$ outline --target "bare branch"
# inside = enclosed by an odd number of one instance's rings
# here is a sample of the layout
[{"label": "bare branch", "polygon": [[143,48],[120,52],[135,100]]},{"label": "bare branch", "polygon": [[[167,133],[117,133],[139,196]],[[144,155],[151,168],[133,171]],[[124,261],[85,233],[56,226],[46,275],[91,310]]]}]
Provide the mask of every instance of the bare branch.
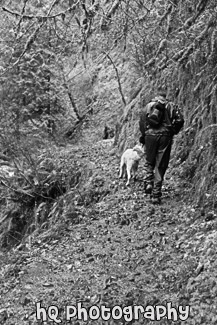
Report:
[{"label": "bare branch", "polygon": [[117,79],[118,81],[118,85],[119,91],[121,95],[122,100],[124,104],[125,105],[126,105],[126,101],[124,97],[121,84],[118,70],[115,64],[112,59],[109,55],[110,54],[105,53],[105,54],[107,57],[111,62],[116,72]]},{"label": "bare branch", "polygon": [[101,27],[102,29],[106,29],[109,21],[113,15],[114,15],[120,4],[122,0],[115,0],[111,8],[110,9],[102,19],[101,23]]},{"label": "bare branch", "polygon": [[55,0],[53,4],[51,6],[47,15],[43,16],[45,15],[23,15],[17,12],[12,11],[9,9],[5,7],[2,7],[2,10],[9,13],[9,14],[14,15],[17,17],[21,17],[25,19],[33,19],[44,20],[56,18],[56,17],[61,16],[61,17],[67,13],[69,13],[74,10],[79,2],[78,0],[73,6],[72,6],[68,8],[64,11],[62,11],[56,14],[52,15],[50,15],[50,13],[52,9],[55,4],[56,0]]},{"label": "bare branch", "polygon": [[[34,42],[36,38],[39,31],[44,24],[46,20],[47,19],[42,19],[42,21],[38,26],[33,33],[28,39],[25,45],[24,49],[19,57],[13,64],[13,65],[4,70],[1,76],[5,74],[8,70],[16,66],[20,61],[27,51],[28,50],[29,50],[31,46]],[[42,16],[39,18],[51,18],[51,16],[49,16],[55,4],[58,0],[54,0],[49,9],[46,16]],[[79,0],[78,0],[75,5],[67,9],[66,11],[70,10],[70,11],[76,7],[79,2]],[[21,16],[20,15],[20,14],[15,13],[15,15]],[[13,12],[9,11],[10,13],[14,14]],[[1,8],[4,10],[5,10],[5,8]],[[53,18],[57,16],[56,14]],[[24,14],[23,18],[25,16]],[[6,11],[8,11],[7,9]],[[59,13],[58,15],[60,15]]]},{"label": "bare branch", "polygon": [[26,5],[28,1],[29,0],[24,0],[24,2],[22,10],[19,21],[17,26],[16,33],[17,35],[19,31],[20,30],[20,26],[23,19],[23,15],[25,11]]},{"label": "bare branch", "polygon": [[61,62],[62,63],[61,65],[58,61],[59,68],[60,67],[63,80],[64,81],[63,86],[65,89],[67,93],[71,104],[75,114],[79,122],[82,118],[79,113],[77,106],[73,97],[69,88],[68,82],[64,73],[63,67],[63,63]]}]

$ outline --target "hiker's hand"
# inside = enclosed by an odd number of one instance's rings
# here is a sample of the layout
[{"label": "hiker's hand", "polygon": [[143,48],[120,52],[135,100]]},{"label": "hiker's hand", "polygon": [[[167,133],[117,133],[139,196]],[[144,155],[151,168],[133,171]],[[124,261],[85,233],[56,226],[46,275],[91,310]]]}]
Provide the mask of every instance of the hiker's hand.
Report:
[{"label": "hiker's hand", "polygon": [[144,145],[145,143],[145,136],[141,135],[143,136],[140,136],[139,141],[140,143]]}]

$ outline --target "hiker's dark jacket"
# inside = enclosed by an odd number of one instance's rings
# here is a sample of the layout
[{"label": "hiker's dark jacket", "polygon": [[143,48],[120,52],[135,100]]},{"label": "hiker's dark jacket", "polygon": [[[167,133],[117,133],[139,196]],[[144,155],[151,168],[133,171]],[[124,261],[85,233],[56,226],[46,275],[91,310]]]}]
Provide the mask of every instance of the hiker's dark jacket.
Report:
[{"label": "hiker's dark jacket", "polygon": [[[155,98],[149,103],[148,103],[142,111],[140,116],[139,127],[143,137],[146,135],[164,135],[173,136],[175,133],[173,128],[172,121],[175,120],[176,116],[176,111],[175,106],[174,104],[167,101],[164,97],[160,96],[159,96]],[[158,101],[162,102],[160,103],[165,103],[165,111],[163,120],[161,124],[158,128],[153,128],[148,125],[147,120],[147,116],[150,112],[152,107]]]}]

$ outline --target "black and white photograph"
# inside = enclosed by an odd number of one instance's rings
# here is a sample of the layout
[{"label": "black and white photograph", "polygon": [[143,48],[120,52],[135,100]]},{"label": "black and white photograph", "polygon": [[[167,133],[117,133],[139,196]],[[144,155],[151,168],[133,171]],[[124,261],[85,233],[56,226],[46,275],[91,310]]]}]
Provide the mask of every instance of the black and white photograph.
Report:
[{"label": "black and white photograph", "polygon": [[146,325],[184,324],[189,325],[217,325],[217,46],[217,0],[0,0],[0,325]]}]

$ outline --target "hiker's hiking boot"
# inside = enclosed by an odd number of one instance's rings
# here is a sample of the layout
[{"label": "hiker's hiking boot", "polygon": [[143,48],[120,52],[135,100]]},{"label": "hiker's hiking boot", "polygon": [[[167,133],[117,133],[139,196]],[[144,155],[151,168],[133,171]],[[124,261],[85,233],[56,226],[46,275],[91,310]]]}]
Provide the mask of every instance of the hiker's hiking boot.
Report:
[{"label": "hiker's hiking boot", "polygon": [[147,184],[145,190],[146,195],[147,194],[151,194],[152,192],[153,187],[152,184]]},{"label": "hiker's hiking boot", "polygon": [[161,198],[159,197],[153,197],[151,200],[152,204],[160,204],[161,202]]}]

